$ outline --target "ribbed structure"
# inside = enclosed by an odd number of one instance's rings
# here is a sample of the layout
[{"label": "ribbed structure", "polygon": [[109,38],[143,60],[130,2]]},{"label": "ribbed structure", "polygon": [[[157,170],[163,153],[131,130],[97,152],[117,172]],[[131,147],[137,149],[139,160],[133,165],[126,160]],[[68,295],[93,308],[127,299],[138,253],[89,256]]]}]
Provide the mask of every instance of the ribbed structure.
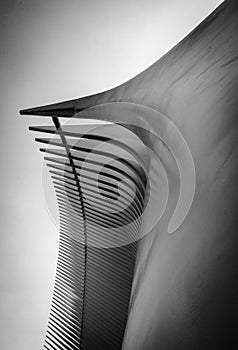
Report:
[{"label": "ribbed structure", "polygon": [[[50,138],[36,138],[36,141],[41,143],[46,147],[39,149],[46,154],[45,159],[50,170],[55,191],[57,197],[60,221],[59,251],[53,297],[45,343],[45,349],[121,349],[123,337],[126,325],[137,250],[140,231],[140,218],[146,199],[146,193],[148,187],[146,174],[140,164],[140,146],[143,150],[143,145],[139,141],[139,148],[131,147],[138,141],[136,136],[122,127],[111,124],[102,126],[98,130],[86,132],[88,127],[76,125],[61,125],[58,117],[52,117],[53,126],[30,127],[30,130],[40,132],[52,134]],[[119,138],[123,128],[123,139]]]},{"label": "ribbed structure", "polygon": [[[91,137],[82,125],[79,129],[67,126],[60,127],[55,118],[53,127],[32,128],[37,131],[57,134],[58,138],[38,140],[50,146],[44,149],[56,190],[61,220],[59,261],[50,321],[45,345],[46,349],[121,349],[126,350],[189,349],[232,349],[236,341],[237,296],[238,292],[237,275],[237,209],[238,203],[237,180],[238,173],[237,150],[237,125],[238,101],[237,97],[238,55],[238,1],[226,0],[196,28],[169,52],[140,74],[119,86],[100,93],[50,105],[22,110],[21,115],[39,115],[43,117],[95,119],[122,124],[141,140],[142,147],[135,148],[120,137],[127,134],[114,131],[99,133],[96,129]],[[166,181],[162,181],[162,171],[152,163],[143,148],[143,144],[150,148],[163,164],[168,180],[169,194],[166,209],[162,217],[161,195],[157,189],[166,187]],[[149,177],[149,186],[138,164],[142,164]],[[119,178],[124,180],[120,187],[120,196],[117,203]],[[145,239],[136,242],[136,238],[150,232]],[[118,210],[118,206],[127,207],[126,211]],[[147,213],[140,221],[141,210]],[[111,165],[110,169],[95,162]],[[144,210],[148,199],[149,211]],[[194,168],[196,172],[196,192],[195,187]],[[118,159],[127,159],[127,164]],[[108,152],[103,155],[95,151]],[[147,199],[148,190],[151,196]]]}]

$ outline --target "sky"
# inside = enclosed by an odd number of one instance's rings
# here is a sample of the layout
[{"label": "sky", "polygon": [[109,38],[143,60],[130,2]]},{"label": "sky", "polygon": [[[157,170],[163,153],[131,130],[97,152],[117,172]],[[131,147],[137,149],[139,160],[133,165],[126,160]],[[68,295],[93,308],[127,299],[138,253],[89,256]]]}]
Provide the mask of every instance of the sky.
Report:
[{"label": "sky", "polygon": [[1,176],[0,287],[0,346],[2,350],[37,350],[42,349],[48,318],[56,264],[58,241],[58,233],[57,228],[48,213],[42,189],[42,157],[34,140],[35,134],[28,132],[28,125],[42,125],[48,122],[47,118],[42,122],[42,118],[32,117],[19,117],[19,109],[76,98],[105,90],[124,82],[148,67],[175,45],[222,2],[217,0],[83,0],[51,0],[47,1],[33,0],[3,0],[0,6],[0,90],[1,116],[0,120],[1,144]]}]

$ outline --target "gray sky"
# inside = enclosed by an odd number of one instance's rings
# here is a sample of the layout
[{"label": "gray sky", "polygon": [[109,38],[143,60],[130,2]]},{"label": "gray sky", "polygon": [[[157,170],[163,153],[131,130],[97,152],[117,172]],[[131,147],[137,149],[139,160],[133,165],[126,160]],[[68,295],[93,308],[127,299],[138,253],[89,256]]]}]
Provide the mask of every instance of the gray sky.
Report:
[{"label": "gray sky", "polygon": [[82,0],[65,1],[61,0],[39,1],[34,0],[10,1],[1,1],[0,16],[0,49],[1,155],[1,196],[0,293],[0,349],[5,350],[38,350],[42,348],[48,316],[53,285],[57,252],[57,229],[48,214],[43,195],[41,182],[42,168],[42,156],[38,151],[39,146],[34,141],[34,133],[29,133],[27,129],[29,125],[44,125],[41,118],[20,117],[18,113],[19,109],[78,97],[105,90],[125,81],[146,68],[164,54],[185,36],[221,2],[217,0]]}]

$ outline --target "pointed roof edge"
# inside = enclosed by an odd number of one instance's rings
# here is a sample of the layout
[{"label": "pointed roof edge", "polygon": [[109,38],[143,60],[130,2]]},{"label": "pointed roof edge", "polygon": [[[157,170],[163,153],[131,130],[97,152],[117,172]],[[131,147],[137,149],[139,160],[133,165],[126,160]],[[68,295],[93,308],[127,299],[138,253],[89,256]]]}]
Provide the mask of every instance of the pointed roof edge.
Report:
[{"label": "pointed roof edge", "polygon": [[[148,84],[148,79],[151,79],[151,74],[155,75],[155,70],[158,70],[158,79],[163,80],[163,75],[161,71],[162,70],[156,69],[161,62],[163,72],[163,61],[167,58],[173,57],[180,46],[182,51],[184,50],[183,45],[195,37],[200,33],[202,34],[205,28],[215,21],[219,14],[230,5],[230,12],[238,6],[236,0],[224,1],[216,8],[187,35],[182,40],[150,66],[138,74],[127,81],[113,88],[94,94],[74,99],[42,106],[24,109],[20,110],[20,115],[30,115],[51,117],[55,116],[68,118],[81,111],[102,103],[115,102],[132,102],[145,104],[145,97],[154,89],[153,85],[148,91],[146,87],[143,94],[139,94],[135,92],[135,87],[140,91],[140,85],[144,84],[147,88]],[[155,96],[151,93],[151,98],[147,101],[146,105],[154,107]],[[161,110],[165,109],[158,106]],[[215,27],[215,32],[217,31]]]},{"label": "pointed roof edge", "polygon": [[110,96],[118,86],[111,89],[105,91],[90,95],[74,99],[51,104],[43,106],[36,107],[24,109],[20,110],[20,115],[32,115],[46,116],[53,117],[51,116],[66,117],[70,117],[77,113],[86,109],[92,107],[105,100],[107,101],[111,100]]},{"label": "pointed roof edge", "polygon": [[52,104],[32,108],[24,109],[20,110],[20,115],[30,115],[49,116],[63,116],[67,117],[73,115],[75,111],[75,105],[77,100],[76,99],[74,100],[70,100]]}]

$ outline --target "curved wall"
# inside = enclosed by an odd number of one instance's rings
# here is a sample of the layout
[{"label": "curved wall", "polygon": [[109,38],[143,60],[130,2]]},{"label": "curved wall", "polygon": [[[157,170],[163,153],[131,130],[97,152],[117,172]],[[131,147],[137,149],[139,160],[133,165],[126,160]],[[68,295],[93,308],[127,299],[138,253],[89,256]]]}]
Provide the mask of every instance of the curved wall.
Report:
[{"label": "curved wall", "polygon": [[[63,103],[26,110],[21,113],[34,115],[90,118],[93,106],[113,102],[130,102],[150,107],[162,113],[175,124],[187,142],[194,160],[196,172],[196,192],[190,212],[183,223],[173,235],[167,235],[167,217],[161,220],[159,228],[143,238],[138,249],[130,300],[129,313],[122,348],[126,350],[187,349],[204,349],[233,348],[236,337],[236,325],[238,284],[237,239],[237,208],[238,204],[237,173],[238,168],[237,153],[237,123],[238,101],[237,97],[238,55],[238,4],[234,1],[225,1],[184,40],[152,66],[138,76],[116,88],[99,94]],[[99,115],[98,119],[111,120],[108,115]]]}]

